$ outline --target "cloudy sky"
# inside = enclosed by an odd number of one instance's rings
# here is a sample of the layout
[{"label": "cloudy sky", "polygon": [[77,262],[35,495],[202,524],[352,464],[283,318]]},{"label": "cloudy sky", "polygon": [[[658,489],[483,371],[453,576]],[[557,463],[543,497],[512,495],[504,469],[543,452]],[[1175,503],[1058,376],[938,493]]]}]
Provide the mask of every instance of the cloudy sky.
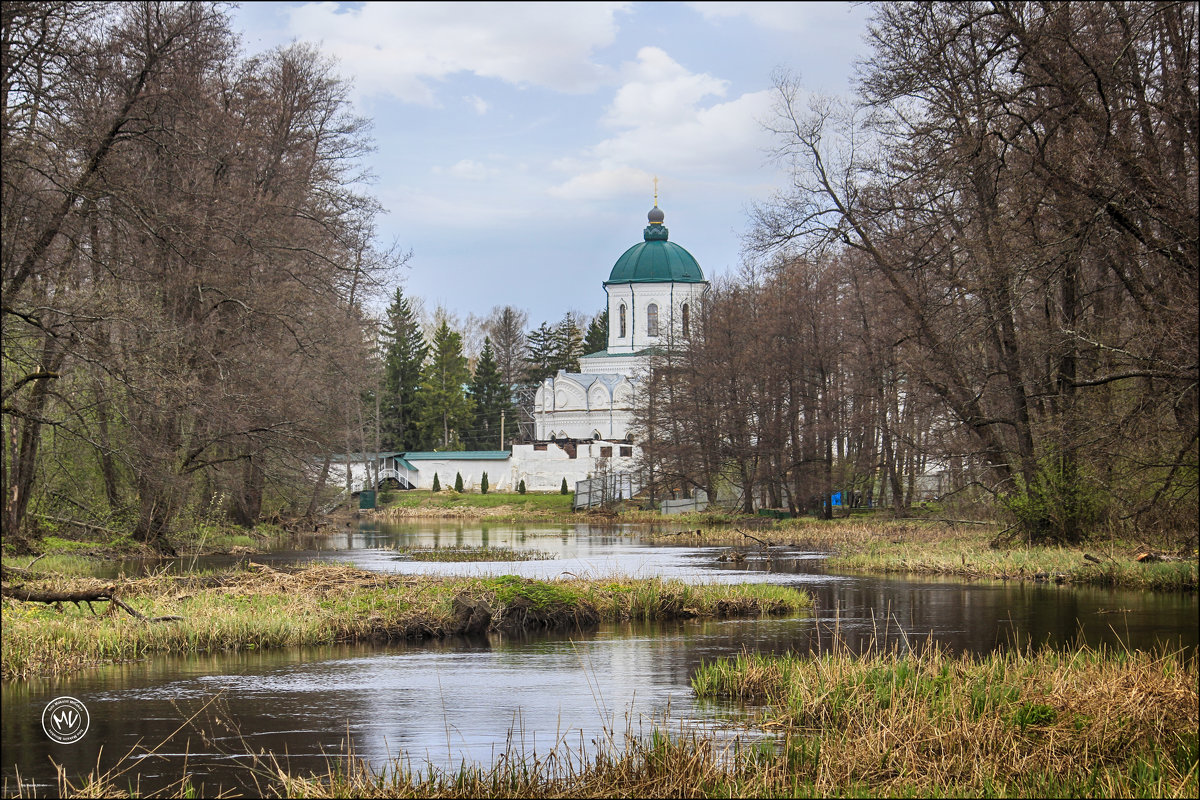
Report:
[{"label": "cloudy sky", "polygon": [[387,210],[380,222],[381,237],[413,252],[402,285],[429,308],[442,305],[461,318],[507,304],[529,311],[531,325],[559,320],[568,309],[592,314],[604,306],[603,282],[620,253],[640,240],[658,176],[659,200],[672,240],[689,249],[709,277],[736,270],[750,205],[766,199],[787,181],[765,152],[771,143],[759,124],[770,112],[772,71],[782,68],[799,75],[806,90],[827,93],[849,92],[853,61],[863,56],[867,6],[837,2],[564,3],[245,3],[233,13],[247,53],[298,40],[317,43],[352,81],[357,110],[374,121],[373,190]]}]

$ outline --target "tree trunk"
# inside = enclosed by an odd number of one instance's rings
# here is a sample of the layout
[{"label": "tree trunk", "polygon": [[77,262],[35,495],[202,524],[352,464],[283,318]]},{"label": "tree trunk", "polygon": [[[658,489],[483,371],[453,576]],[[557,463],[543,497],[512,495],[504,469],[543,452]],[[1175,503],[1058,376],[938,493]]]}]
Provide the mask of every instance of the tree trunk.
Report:
[{"label": "tree trunk", "polygon": [[158,481],[152,481],[139,477],[138,482],[140,501],[138,521],[133,532],[133,538],[164,554],[175,555],[175,551],[169,542],[167,536],[177,511],[173,490]]},{"label": "tree trunk", "polygon": [[33,385],[27,403],[15,414],[6,407],[6,413],[10,413],[10,459],[7,467],[4,518],[4,532],[16,535],[22,530],[25,520],[36,474],[38,451],[40,446],[42,421],[50,398],[51,381],[57,378],[65,355],[54,338],[45,337],[41,362],[44,366],[28,378]]},{"label": "tree trunk", "polygon": [[331,460],[331,455],[327,453],[323,461],[322,468],[312,494],[307,508],[305,512],[305,517],[310,518],[314,516],[316,512],[316,508],[320,494],[324,488],[330,470]]},{"label": "tree trunk", "polygon": [[253,457],[247,457],[244,462],[242,477],[231,508],[231,517],[235,524],[248,528],[253,528],[257,522],[261,512],[265,476],[262,469]]}]

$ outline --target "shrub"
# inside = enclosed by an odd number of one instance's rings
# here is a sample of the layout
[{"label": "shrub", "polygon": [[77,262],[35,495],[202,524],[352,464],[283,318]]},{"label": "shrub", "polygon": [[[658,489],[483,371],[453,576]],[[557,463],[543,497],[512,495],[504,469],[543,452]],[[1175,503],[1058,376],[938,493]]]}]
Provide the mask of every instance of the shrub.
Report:
[{"label": "shrub", "polygon": [[526,487],[525,483],[523,479],[521,479],[518,486],[517,490],[519,494],[524,495],[526,492]]},{"label": "shrub", "polygon": [[480,490],[481,494],[487,494],[489,486],[488,476],[485,470],[482,475],[481,479]]},{"label": "shrub", "polygon": [[1103,496],[1074,461],[1052,451],[1038,461],[1038,470],[1030,486],[1017,476],[1015,489],[1000,501],[1014,519],[1015,527],[1029,542],[1039,544],[1074,544],[1085,540],[1088,533],[1103,519],[1105,502]]},{"label": "shrub", "polygon": [[441,488],[438,475],[439,474],[435,473],[433,482],[432,487],[432,492],[439,492]]},{"label": "shrub", "polygon": [[456,475],[454,490],[460,493],[464,491],[463,481],[460,471]]},{"label": "shrub", "polygon": [[564,475],[561,485],[560,490],[560,494],[565,495],[569,494],[568,484]]}]

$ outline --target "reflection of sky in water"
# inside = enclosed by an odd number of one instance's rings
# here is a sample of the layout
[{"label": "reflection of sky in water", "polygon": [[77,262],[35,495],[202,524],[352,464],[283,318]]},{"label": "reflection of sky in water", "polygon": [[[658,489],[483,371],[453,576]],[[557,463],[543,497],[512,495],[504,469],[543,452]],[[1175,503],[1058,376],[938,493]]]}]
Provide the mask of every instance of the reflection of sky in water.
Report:
[{"label": "reflection of sky in water", "polygon": [[[558,744],[561,754],[591,752],[596,741],[646,733],[656,724],[675,732],[749,721],[755,712],[725,702],[699,702],[692,696],[688,679],[700,663],[747,650],[782,653],[827,650],[836,639],[857,652],[872,645],[916,649],[933,640],[957,651],[986,652],[1012,643],[1067,644],[1076,639],[1150,647],[1157,639],[1196,648],[1197,596],[1036,585],[824,575],[820,553],[775,547],[770,563],[756,548],[744,548],[750,560],[736,565],[715,560],[724,549],[649,545],[604,527],[433,525],[353,530],[321,541],[322,551],[254,556],[254,561],[285,562],[321,558],[379,570],[439,574],[515,574],[536,577],[665,577],[693,581],[767,581],[797,584],[814,595],[814,612],[790,619],[692,620],[678,623],[610,625],[570,636],[490,636],[485,639],[329,647],[158,658],[96,669],[63,680],[15,682],[4,685],[4,773],[11,781],[15,770],[53,786],[52,757],[76,776],[113,761],[139,743],[164,747],[137,762],[145,792],[178,776],[185,760],[210,786],[253,785],[244,769],[246,751],[273,751],[294,770],[325,769],[324,755],[341,753],[348,733],[356,751],[380,768],[389,757],[405,754],[414,765],[457,766],[461,760],[489,763],[511,745],[516,754],[544,756]],[[481,563],[400,561],[392,547],[486,546],[551,552],[553,560]],[[81,699],[91,712],[92,728],[83,741],[69,748],[53,745],[39,732],[37,719],[48,700],[65,693]]]},{"label": "reflection of sky in water", "polygon": [[[721,563],[716,558],[729,547],[684,547],[643,543],[636,533],[621,535],[615,528],[583,525],[550,527],[510,526],[468,526],[379,525],[339,534],[326,541],[331,548],[319,556],[330,561],[347,562],[366,569],[411,574],[471,576],[510,574],[540,579],[629,577],[634,578],[658,577],[693,582],[795,582],[804,578],[795,574],[793,563],[797,560],[821,560],[825,554],[775,546],[771,551],[774,558],[768,559],[752,540],[746,540],[748,560],[740,564]],[[504,547],[547,554],[551,559],[508,561],[449,562],[416,561],[397,553],[393,548],[430,548]]]},{"label": "reflection of sky in water", "polygon": [[[307,661],[272,664],[268,653],[249,661],[233,654],[214,673],[167,677],[159,670],[126,669],[107,682],[101,671],[34,692],[21,703],[6,701],[6,713],[31,714],[67,687],[107,728],[98,738],[89,737],[78,749],[54,754],[72,770],[85,770],[138,742],[158,744],[195,713],[195,720],[144,761],[145,778],[169,777],[184,761],[227,784],[240,778],[231,769],[246,751],[288,752],[293,769],[324,769],[324,753],[340,754],[348,732],[356,753],[379,768],[401,753],[415,766],[456,767],[461,761],[490,763],[502,753],[544,757],[557,747],[559,756],[577,759],[611,737],[620,745],[626,734],[647,735],[652,729],[713,731],[722,724],[749,719],[732,704],[696,702],[687,683],[697,656],[690,649],[726,626],[708,621],[676,626],[611,626],[582,636],[479,640],[362,648],[340,658],[313,648]],[[7,733],[5,747],[24,775],[39,775],[35,753],[46,749],[38,737],[10,748]]]},{"label": "reflection of sky in water", "polygon": [[[301,539],[304,549],[257,554],[249,557],[216,556],[180,559],[165,563],[173,572],[197,567],[220,568],[248,559],[269,564],[300,563],[313,560],[351,564],[365,569],[408,574],[478,576],[511,574],[540,579],[629,577],[634,578],[662,577],[690,582],[734,583],[738,582],[801,583],[811,580],[811,573],[821,573],[825,553],[788,546],[776,546],[765,551],[749,538],[737,549],[748,557],[742,562],[720,562],[717,557],[731,548],[675,546],[668,537],[652,543],[642,540],[636,526],[556,525],[500,525],[473,523],[450,524],[435,521],[392,525],[363,525],[325,536]],[[455,548],[502,548],[535,553],[540,557],[532,560],[439,562],[414,560],[404,555],[404,549]],[[119,562],[97,572],[99,576],[134,575],[165,566],[159,562],[153,567],[144,562]],[[832,576],[821,576],[822,581],[839,580]],[[662,530],[679,530],[663,525]]]}]

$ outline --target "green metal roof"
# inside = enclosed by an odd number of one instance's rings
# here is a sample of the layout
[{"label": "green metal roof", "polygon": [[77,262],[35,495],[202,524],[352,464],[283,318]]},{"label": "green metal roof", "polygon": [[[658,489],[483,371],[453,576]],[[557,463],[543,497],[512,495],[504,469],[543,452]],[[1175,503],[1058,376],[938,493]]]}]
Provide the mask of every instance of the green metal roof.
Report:
[{"label": "green metal roof", "polygon": [[668,229],[661,223],[662,213],[656,206],[649,215],[651,222],[644,230],[644,242],[630,247],[616,262],[605,284],[657,282],[703,283],[705,279],[697,261],[686,249],[668,240]]},{"label": "green metal roof", "polygon": [[388,452],[373,452],[345,454],[334,454],[330,455],[331,463],[360,462],[365,458],[368,460],[375,458],[382,459],[405,455],[402,451],[390,451]]},{"label": "green metal roof", "polygon": [[506,450],[498,451],[428,451],[408,452],[404,454],[404,458],[409,461],[432,460],[504,460],[509,458],[511,454]]}]

